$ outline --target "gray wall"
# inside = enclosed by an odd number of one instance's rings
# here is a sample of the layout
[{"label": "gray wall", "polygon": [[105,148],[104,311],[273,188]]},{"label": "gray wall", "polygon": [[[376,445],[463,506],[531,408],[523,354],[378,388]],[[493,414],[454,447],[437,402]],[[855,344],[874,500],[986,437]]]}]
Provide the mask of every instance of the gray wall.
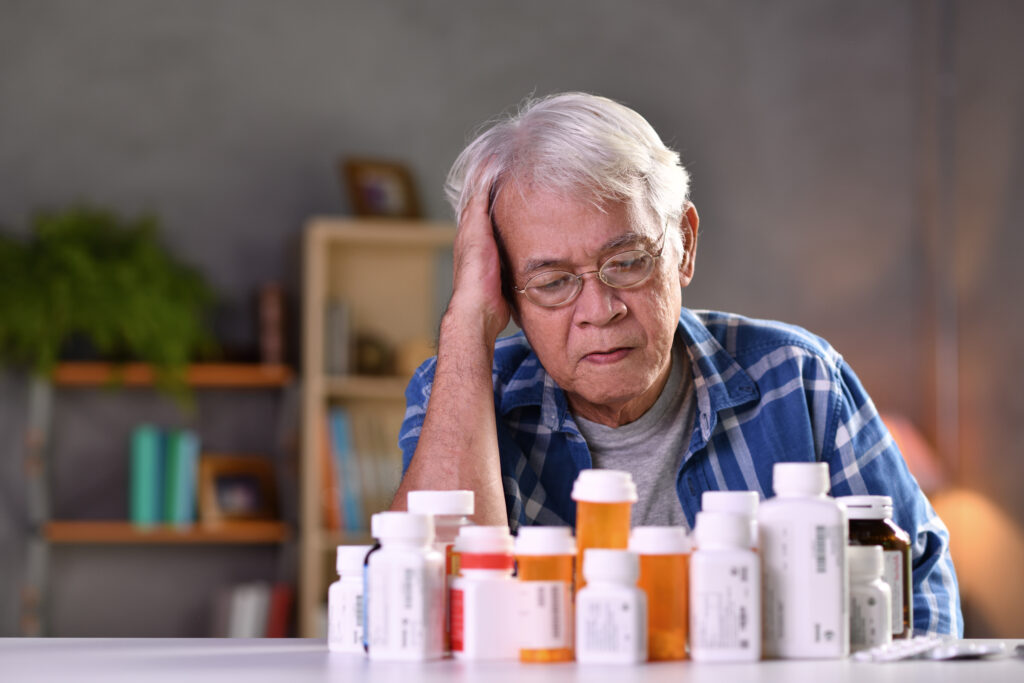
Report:
[{"label": "gray wall", "polygon": [[[127,211],[155,210],[164,220],[166,239],[179,254],[202,269],[223,297],[218,333],[230,346],[252,346],[252,292],[263,281],[280,278],[297,295],[302,222],[311,214],[348,212],[333,165],[341,154],[403,159],[417,176],[427,217],[448,218],[440,190],[447,167],[477,125],[529,95],[577,88],[610,96],[636,107],[680,151],[694,178],[693,198],[702,218],[696,283],[685,293],[685,304],[798,322],[827,337],[851,361],[880,407],[904,413],[935,434],[934,307],[956,300],[964,371],[962,446],[943,453],[973,491],[986,495],[1016,529],[1024,517],[1024,501],[1013,491],[1024,470],[1015,431],[1024,408],[1012,385],[1024,317],[1014,305],[1021,280],[1013,249],[1014,183],[1021,176],[1019,43],[1012,29],[1024,20],[1024,6],[1012,2],[678,1],[552,3],[188,1],[0,2],[0,224],[23,231],[34,209],[85,199]],[[23,531],[17,505],[23,382],[11,376],[0,383],[1,483],[8,520],[0,519],[0,633],[13,633]],[[974,634],[1024,629],[1024,598],[1016,592],[997,615],[976,609]],[[938,194],[956,210],[941,223],[954,240],[938,261],[923,248],[937,234],[932,201]],[[80,585],[96,568],[86,553],[58,565],[58,581]],[[170,608],[173,635],[195,629],[195,618]],[[931,51],[946,49],[947,79],[935,80]],[[934,127],[934,101],[955,104],[955,116]],[[946,266],[954,294],[935,291],[936,265]],[[99,601],[117,603],[119,596],[95,593],[75,606],[86,613]],[[945,158],[950,172],[929,186],[930,161]],[[81,425],[87,401],[57,417]],[[88,625],[66,617],[63,633],[84,634]],[[130,576],[145,559],[127,557],[118,571]],[[226,574],[243,561],[227,558],[217,571]]]}]

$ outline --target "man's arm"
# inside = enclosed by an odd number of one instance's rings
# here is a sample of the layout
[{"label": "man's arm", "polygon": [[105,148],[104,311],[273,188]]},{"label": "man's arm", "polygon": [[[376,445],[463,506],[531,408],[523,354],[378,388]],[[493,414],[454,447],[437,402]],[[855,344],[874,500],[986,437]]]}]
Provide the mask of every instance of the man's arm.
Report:
[{"label": "man's arm", "polygon": [[894,505],[894,522],[910,534],[912,546],[914,621],[914,634],[937,633],[962,637],[963,627],[957,579],[949,549],[949,533],[909,471],[903,458],[859,380],[846,363],[841,362],[839,376],[840,393],[833,418],[836,422],[833,450],[830,455],[834,495],[890,495]]},{"label": "man's arm", "polygon": [[441,323],[437,361],[430,396],[415,452],[391,506],[391,510],[405,510],[408,491],[466,489],[475,491],[475,521],[479,524],[507,524],[497,440],[492,375],[494,345],[498,335],[508,323],[510,315],[507,304],[501,296],[499,257],[490,222],[486,194],[472,199],[460,218],[454,246],[454,283],[452,297]]}]

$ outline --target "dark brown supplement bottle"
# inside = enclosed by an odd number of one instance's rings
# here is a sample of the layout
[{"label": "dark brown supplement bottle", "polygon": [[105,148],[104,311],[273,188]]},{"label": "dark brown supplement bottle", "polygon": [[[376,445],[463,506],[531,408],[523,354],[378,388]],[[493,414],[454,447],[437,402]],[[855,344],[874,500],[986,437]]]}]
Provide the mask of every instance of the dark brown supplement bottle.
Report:
[{"label": "dark brown supplement bottle", "polygon": [[913,599],[910,535],[892,521],[893,508],[890,496],[842,496],[836,499],[846,509],[849,522],[849,545],[878,545],[882,547],[885,567],[883,579],[891,588],[893,613],[892,628],[893,638],[902,639],[913,637]]}]

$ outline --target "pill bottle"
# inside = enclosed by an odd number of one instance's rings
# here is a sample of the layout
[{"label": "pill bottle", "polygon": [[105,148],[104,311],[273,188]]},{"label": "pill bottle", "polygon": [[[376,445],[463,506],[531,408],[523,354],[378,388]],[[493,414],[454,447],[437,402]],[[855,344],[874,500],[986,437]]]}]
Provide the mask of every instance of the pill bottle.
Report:
[{"label": "pill bottle", "polygon": [[688,572],[690,544],[684,527],[635,527],[630,535],[629,550],[637,554],[639,558],[639,576],[638,585],[646,594],[648,609],[647,627],[648,643],[648,659],[652,661],[685,659],[689,618],[688,604],[689,596],[689,583]]},{"label": "pill bottle", "polygon": [[628,550],[589,548],[584,552],[584,574],[588,584],[576,593],[576,660],[582,664],[633,664],[647,661],[647,613],[646,595],[637,585],[639,570],[638,555]]},{"label": "pill bottle", "polygon": [[431,516],[413,513],[388,511],[375,514],[371,523],[381,547],[368,556],[367,578],[368,628],[369,655],[372,660],[396,660],[417,661],[437,659],[443,657],[444,617],[443,609],[444,589],[444,559],[440,552],[433,548],[433,522]]},{"label": "pill bottle", "polygon": [[515,543],[515,551],[519,584],[518,611],[519,635],[519,659],[523,662],[564,662],[573,660],[574,630],[573,592],[576,547],[569,527],[543,526],[520,527]]},{"label": "pill bottle", "polygon": [[756,550],[759,544],[758,537],[757,516],[759,501],[759,495],[752,491],[705,491],[702,495],[702,511],[709,512],[726,512],[748,516],[750,523],[750,548]]},{"label": "pill bottle", "polygon": [[450,652],[450,586],[452,579],[459,574],[459,556],[453,549],[455,540],[461,527],[471,524],[470,518],[474,513],[474,492],[469,490],[452,490],[434,491],[423,490],[408,492],[407,497],[407,508],[409,512],[432,515],[434,520],[435,536],[434,547],[442,553],[445,559],[446,576],[445,601],[445,653]]},{"label": "pill bottle", "polygon": [[848,532],[845,510],[829,495],[829,469],[826,463],[819,462],[775,463],[773,470],[773,486],[775,497],[762,502],[759,507],[758,518],[762,569],[763,653],[766,658],[845,658],[849,652],[849,607],[846,551]]},{"label": "pill bottle", "polygon": [[584,551],[589,548],[627,549],[629,540],[631,507],[637,500],[636,488],[630,473],[624,471],[589,469],[580,472],[573,486],[571,496],[576,502],[577,590],[585,586],[586,581],[582,573]]},{"label": "pill bottle", "polygon": [[761,655],[761,580],[760,557],[749,545],[749,518],[744,514],[702,511],[697,514],[694,533],[696,546],[690,558],[690,657],[697,662],[746,662],[759,660]]},{"label": "pill bottle", "polygon": [[474,492],[469,490],[448,490],[444,491],[410,491],[407,496],[407,507],[409,512],[433,515],[435,530],[434,546],[445,554],[446,564],[446,574],[451,577],[458,575],[458,558],[452,554],[452,547],[460,529],[464,526],[471,524],[470,518],[474,513]]},{"label": "pill bottle", "polygon": [[898,639],[912,637],[913,625],[913,598],[911,552],[911,540],[909,534],[898,526],[892,519],[893,511],[892,499],[888,496],[847,496],[836,498],[846,510],[849,521],[849,545],[878,545],[882,547],[884,564],[883,579],[890,587],[892,601],[892,637]]},{"label": "pill bottle", "polygon": [[891,589],[883,579],[883,553],[881,545],[861,545],[848,547],[848,554],[850,585],[850,642],[851,652],[892,643],[891,624]]},{"label": "pill bottle", "polygon": [[363,563],[372,546],[364,545],[344,545],[337,548],[336,567],[339,579],[330,585],[328,591],[328,630],[327,639],[329,651],[363,653],[364,591]]},{"label": "pill bottle", "polygon": [[457,544],[461,552],[460,575],[451,581],[451,648],[455,659],[479,660],[512,660],[518,657],[516,602],[518,585],[514,577],[513,539],[507,526],[463,526],[459,532]]}]

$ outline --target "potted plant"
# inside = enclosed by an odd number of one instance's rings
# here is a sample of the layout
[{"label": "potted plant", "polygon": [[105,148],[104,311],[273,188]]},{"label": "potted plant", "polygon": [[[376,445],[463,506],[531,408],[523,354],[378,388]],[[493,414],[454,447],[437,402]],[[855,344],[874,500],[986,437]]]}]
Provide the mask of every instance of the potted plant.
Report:
[{"label": "potted plant", "polygon": [[59,359],[72,348],[88,348],[92,356],[117,361],[136,360],[153,364],[160,387],[178,392],[184,387],[184,371],[189,361],[213,352],[215,346],[206,321],[213,302],[212,292],[197,271],[178,262],[158,240],[158,220],[152,216],[124,220],[113,212],[90,206],[76,206],[62,211],[37,213],[27,241],[0,234],[0,362],[26,366],[47,377]]}]

